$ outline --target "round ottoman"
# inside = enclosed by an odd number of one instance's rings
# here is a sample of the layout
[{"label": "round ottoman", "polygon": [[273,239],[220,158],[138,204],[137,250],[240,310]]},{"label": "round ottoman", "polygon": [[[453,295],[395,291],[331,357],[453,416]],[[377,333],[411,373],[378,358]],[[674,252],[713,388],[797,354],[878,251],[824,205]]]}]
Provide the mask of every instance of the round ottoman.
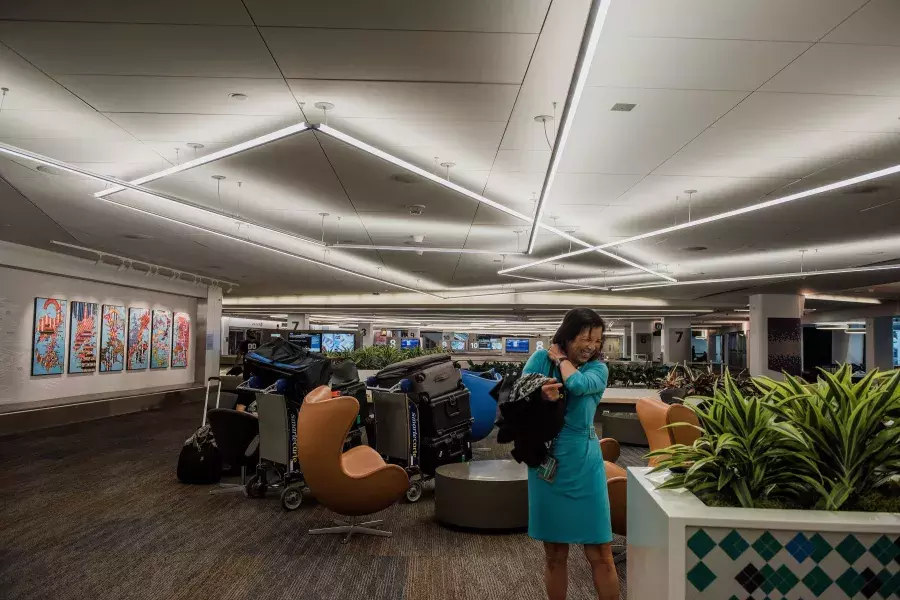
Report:
[{"label": "round ottoman", "polygon": [[460,527],[485,530],[504,530],[528,528],[528,496],[527,467],[513,460],[487,460],[444,465],[438,468],[435,475],[435,508],[437,520],[445,524]]}]

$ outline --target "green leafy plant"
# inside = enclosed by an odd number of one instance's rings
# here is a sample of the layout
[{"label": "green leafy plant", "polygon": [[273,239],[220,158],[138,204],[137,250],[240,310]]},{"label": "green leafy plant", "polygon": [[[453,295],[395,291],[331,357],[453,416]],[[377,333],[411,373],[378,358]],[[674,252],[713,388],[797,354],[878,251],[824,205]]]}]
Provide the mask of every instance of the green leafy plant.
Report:
[{"label": "green leafy plant", "polygon": [[900,371],[881,373],[874,371],[854,383],[850,365],[844,365],[834,373],[823,371],[814,385],[786,374],[784,382],[765,378],[746,378],[747,392],[726,372],[722,386],[694,408],[703,434],[692,446],[676,445],[650,453],[647,457],[660,457],[655,471],[669,469],[673,473],[661,488],[687,488],[710,505],[723,506],[808,508],[831,510],[900,510]]},{"label": "green leafy plant", "polygon": [[686,488],[700,497],[724,496],[732,502],[749,509],[770,498],[798,498],[808,492],[807,480],[815,477],[815,463],[808,456],[806,440],[790,423],[777,420],[776,414],[768,409],[769,397],[744,396],[726,371],[722,388],[716,389],[712,396],[702,398],[702,406],[693,408],[697,415],[703,434],[692,446],[676,445],[649,453],[647,457],[661,457],[654,471],[671,470],[674,474],[660,487],[664,489]]},{"label": "green leafy plant", "polygon": [[843,365],[836,373],[822,371],[817,383],[810,385],[795,377],[787,376],[783,383],[766,378],[756,378],[757,387],[773,401],[768,408],[784,422],[790,423],[805,437],[806,457],[815,464],[818,477],[806,481],[820,495],[815,508],[838,510],[848,503],[894,481],[900,467],[900,370],[885,374],[873,371],[853,384],[851,365]]},{"label": "green leafy plant", "polygon": [[326,353],[329,357],[339,359],[352,360],[360,370],[379,370],[400,361],[424,355],[441,353],[439,349],[424,350],[420,348],[406,349],[400,349],[390,346],[371,346],[350,351]]}]

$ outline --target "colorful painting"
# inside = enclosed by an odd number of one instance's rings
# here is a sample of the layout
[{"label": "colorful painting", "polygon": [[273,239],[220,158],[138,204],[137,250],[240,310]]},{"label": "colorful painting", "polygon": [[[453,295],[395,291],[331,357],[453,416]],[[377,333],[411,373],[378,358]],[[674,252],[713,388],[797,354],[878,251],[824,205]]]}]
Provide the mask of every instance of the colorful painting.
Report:
[{"label": "colorful painting", "polygon": [[63,364],[65,356],[66,314],[67,301],[50,298],[35,298],[35,304],[32,363],[31,375],[40,376],[58,374],[63,373]]},{"label": "colorful painting", "polygon": [[100,348],[100,372],[117,372],[124,370],[125,338],[125,306],[103,305],[101,325]]},{"label": "colorful painting", "polygon": [[93,373],[97,366],[97,320],[98,304],[78,301],[71,301],[71,310],[70,334],[69,338],[68,373]]},{"label": "colorful painting", "polygon": [[154,310],[152,317],[151,349],[150,364],[150,369],[159,369],[168,368],[170,359],[171,346],[172,312],[165,310]]},{"label": "colorful painting", "polygon": [[187,367],[188,361],[188,355],[190,344],[190,319],[189,315],[182,313],[175,313],[174,318],[174,327],[171,366],[174,368],[183,368]]},{"label": "colorful painting", "polygon": [[137,308],[129,308],[128,319],[128,335],[126,369],[131,370],[137,370],[146,369],[149,364],[149,358],[151,315],[149,309]]}]

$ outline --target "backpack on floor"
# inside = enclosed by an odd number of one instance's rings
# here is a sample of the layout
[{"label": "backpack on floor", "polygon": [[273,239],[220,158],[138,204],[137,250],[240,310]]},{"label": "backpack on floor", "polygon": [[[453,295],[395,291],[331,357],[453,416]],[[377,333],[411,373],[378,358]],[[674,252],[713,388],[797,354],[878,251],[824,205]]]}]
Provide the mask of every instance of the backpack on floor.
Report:
[{"label": "backpack on floor", "polygon": [[180,453],[177,468],[177,477],[181,482],[191,484],[214,484],[220,481],[222,473],[222,459],[209,425],[203,425],[186,441]]}]

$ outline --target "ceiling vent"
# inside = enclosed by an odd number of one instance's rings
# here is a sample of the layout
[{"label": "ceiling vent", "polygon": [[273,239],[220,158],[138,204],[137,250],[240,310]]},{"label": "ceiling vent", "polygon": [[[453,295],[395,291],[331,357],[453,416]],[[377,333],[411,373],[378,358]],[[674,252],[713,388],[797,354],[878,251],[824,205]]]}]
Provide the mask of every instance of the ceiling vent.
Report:
[{"label": "ceiling vent", "polygon": [[689,246],[691,247],[686,247],[681,249],[681,251],[686,252],[699,252],[706,251],[708,248],[704,246]]},{"label": "ceiling vent", "polygon": [[423,205],[409,205],[408,208],[409,214],[413,216],[419,216],[423,214],[426,207]]},{"label": "ceiling vent", "polygon": [[636,106],[636,104],[630,103],[617,103],[612,106],[611,111],[622,112],[629,112],[633,110]]},{"label": "ceiling vent", "polygon": [[149,240],[154,239],[153,236],[146,234],[125,234],[121,236],[126,239],[133,240]]}]

